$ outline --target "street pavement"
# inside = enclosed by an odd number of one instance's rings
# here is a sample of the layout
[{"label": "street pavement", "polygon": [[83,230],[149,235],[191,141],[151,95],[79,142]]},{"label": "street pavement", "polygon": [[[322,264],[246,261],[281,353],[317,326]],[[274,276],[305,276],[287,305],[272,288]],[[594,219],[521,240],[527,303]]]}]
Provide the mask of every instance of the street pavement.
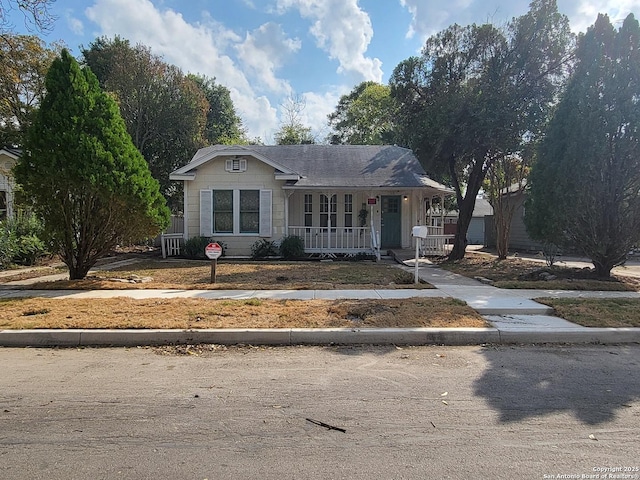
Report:
[{"label": "street pavement", "polygon": [[[551,315],[553,309],[532,299],[544,297],[563,298],[640,298],[640,292],[602,292],[501,289],[442,269],[426,261],[419,261],[418,278],[433,285],[435,289],[351,290],[151,290],[147,289],[82,291],[78,290],[36,290],[0,289],[0,298],[40,297],[49,298],[175,298],[238,299],[259,298],[308,300],[313,299],[390,299],[420,297],[448,297],[462,300],[488,320],[493,327],[482,329],[296,329],[232,330],[142,330],[0,330],[0,346],[34,346],[131,345],[181,343],[260,344],[275,345],[336,343],[341,344],[382,343],[416,345],[439,343],[448,345],[497,343],[640,343],[640,328],[591,328],[581,326]],[[415,264],[407,260],[402,268],[415,272]],[[31,279],[19,284],[23,287],[37,280]]]},{"label": "street pavement", "polygon": [[[0,476],[3,480],[166,479],[274,479],[480,479],[639,478],[640,346],[488,346],[482,347],[380,347],[358,346],[308,347],[212,347],[202,350],[177,347],[145,348],[24,349],[0,348],[0,424]],[[307,419],[345,430],[329,429]],[[611,478],[606,472],[630,476]]]}]

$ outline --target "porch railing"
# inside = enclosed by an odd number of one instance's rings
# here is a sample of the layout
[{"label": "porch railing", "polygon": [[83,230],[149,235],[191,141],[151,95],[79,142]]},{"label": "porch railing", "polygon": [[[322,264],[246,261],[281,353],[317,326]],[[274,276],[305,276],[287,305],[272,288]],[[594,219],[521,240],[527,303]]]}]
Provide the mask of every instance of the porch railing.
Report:
[{"label": "porch railing", "polygon": [[427,226],[427,237],[421,239],[420,249],[420,253],[422,256],[435,255],[444,255],[448,254],[455,235],[453,234],[444,234],[444,228],[440,226]]},{"label": "porch railing", "polygon": [[353,254],[360,252],[370,252],[372,248],[370,232],[368,227],[317,227],[289,226],[288,234],[297,236],[303,239],[306,253],[334,254],[340,253]]}]

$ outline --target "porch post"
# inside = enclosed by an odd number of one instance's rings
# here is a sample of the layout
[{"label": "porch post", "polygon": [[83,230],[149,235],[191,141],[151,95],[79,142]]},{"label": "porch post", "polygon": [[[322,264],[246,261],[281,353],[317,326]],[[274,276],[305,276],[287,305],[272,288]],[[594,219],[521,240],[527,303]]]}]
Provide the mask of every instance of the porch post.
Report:
[{"label": "porch post", "polygon": [[289,206],[290,196],[294,193],[290,191],[285,191],[284,215],[284,229],[283,236],[287,236],[289,233]]},{"label": "porch post", "polygon": [[183,237],[184,241],[188,241],[188,183],[185,179],[183,182],[183,233]]}]

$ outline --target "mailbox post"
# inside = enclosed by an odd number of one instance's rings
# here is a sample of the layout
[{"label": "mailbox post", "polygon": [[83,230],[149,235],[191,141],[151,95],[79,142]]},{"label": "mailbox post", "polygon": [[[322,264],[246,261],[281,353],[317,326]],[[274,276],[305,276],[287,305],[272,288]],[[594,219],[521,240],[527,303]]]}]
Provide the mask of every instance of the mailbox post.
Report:
[{"label": "mailbox post", "polygon": [[216,282],[216,278],[217,260],[222,254],[222,247],[217,243],[209,243],[205,248],[205,254],[211,261],[211,278],[210,283],[215,284]]},{"label": "mailbox post", "polygon": [[428,230],[427,226],[420,225],[412,227],[412,236],[415,237],[415,256],[414,279],[414,283],[417,284],[419,283],[418,268],[419,270],[419,245],[420,239],[426,238],[428,234]]}]

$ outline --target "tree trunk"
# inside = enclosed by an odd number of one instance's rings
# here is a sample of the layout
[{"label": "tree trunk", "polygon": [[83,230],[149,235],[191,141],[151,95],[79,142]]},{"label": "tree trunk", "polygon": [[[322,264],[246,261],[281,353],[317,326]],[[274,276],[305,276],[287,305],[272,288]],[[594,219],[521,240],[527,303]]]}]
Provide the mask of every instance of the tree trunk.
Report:
[{"label": "tree trunk", "polygon": [[605,263],[593,260],[593,262],[595,269],[596,276],[599,278],[611,278],[611,270],[614,266],[609,263]]},{"label": "tree trunk", "polygon": [[470,202],[465,199],[459,207],[459,214],[456,229],[456,233],[452,250],[448,257],[449,260],[459,260],[465,257],[467,242],[467,234],[473,211],[475,204],[475,195]]},{"label": "tree trunk", "polygon": [[509,246],[511,221],[512,215],[503,214],[499,216],[495,216],[495,208],[494,210],[494,217],[496,220],[496,246],[498,259],[503,260],[507,258]]}]

